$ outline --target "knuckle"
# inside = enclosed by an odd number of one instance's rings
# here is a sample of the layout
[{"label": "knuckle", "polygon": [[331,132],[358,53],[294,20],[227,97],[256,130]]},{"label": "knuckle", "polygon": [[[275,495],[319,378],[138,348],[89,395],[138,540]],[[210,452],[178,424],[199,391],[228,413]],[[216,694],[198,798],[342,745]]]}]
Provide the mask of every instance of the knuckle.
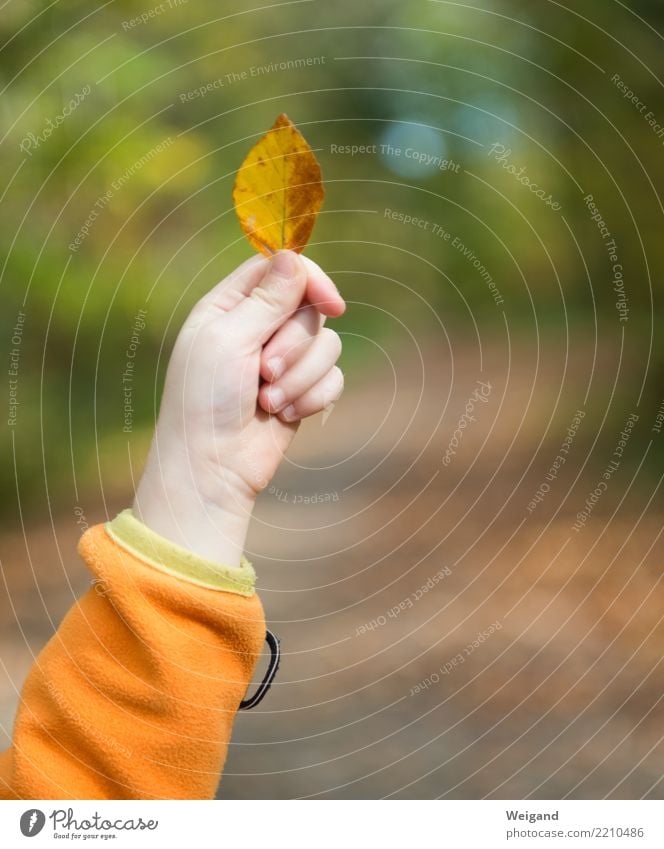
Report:
[{"label": "knuckle", "polygon": [[256,302],[268,307],[269,309],[273,310],[279,305],[279,293],[276,287],[268,286],[267,287],[257,286],[251,293],[249,297]]},{"label": "knuckle", "polygon": [[322,389],[323,403],[325,405],[338,398],[342,393],[344,386],[344,377],[340,367],[334,366]]},{"label": "knuckle", "polygon": [[337,385],[341,388],[343,388],[345,380],[344,375],[342,371],[338,366],[333,366],[332,373],[334,377],[335,383]]},{"label": "knuckle", "polygon": [[340,356],[342,349],[342,342],[337,332],[330,328],[323,327],[320,332],[333,353],[335,360]]}]

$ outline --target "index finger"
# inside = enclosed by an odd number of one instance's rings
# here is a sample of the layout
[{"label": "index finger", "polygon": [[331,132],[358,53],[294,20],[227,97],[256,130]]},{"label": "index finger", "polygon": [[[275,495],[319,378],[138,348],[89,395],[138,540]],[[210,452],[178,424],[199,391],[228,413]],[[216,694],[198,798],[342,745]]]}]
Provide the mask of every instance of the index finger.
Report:
[{"label": "index finger", "polygon": [[306,299],[317,308],[320,313],[331,318],[339,317],[345,312],[346,304],[332,280],[314,261],[305,256],[299,255],[305,264],[308,275],[306,294]]}]

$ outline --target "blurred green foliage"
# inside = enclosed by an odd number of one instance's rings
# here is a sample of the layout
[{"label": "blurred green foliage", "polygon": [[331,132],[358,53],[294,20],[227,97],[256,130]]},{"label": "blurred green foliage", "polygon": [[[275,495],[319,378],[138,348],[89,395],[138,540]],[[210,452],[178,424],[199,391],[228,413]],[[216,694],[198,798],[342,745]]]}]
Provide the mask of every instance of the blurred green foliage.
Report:
[{"label": "blurred green foliage", "polygon": [[[662,207],[656,189],[664,184],[662,139],[610,79],[617,73],[664,123],[662,85],[652,70],[661,65],[662,39],[649,27],[663,28],[662,3],[618,4],[587,0],[581,13],[573,3],[484,2],[481,8],[449,2],[288,2],[247,8],[245,4],[131,0],[100,3],[13,1],[4,6],[0,20],[2,95],[2,309],[0,335],[8,352],[19,309],[27,315],[20,347],[17,426],[7,429],[7,461],[0,478],[4,505],[27,505],[66,493],[73,502],[87,486],[112,487],[114,476],[127,482],[127,439],[137,459],[145,449],[171,344],[184,315],[205,291],[250,253],[231,208],[231,181],[250,145],[285,110],[301,129],[321,159],[328,197],[307,253],[332,272],[347,299],[357,302],[340,324],[346,335],[346,356],[377,357],[375,343],[408,337],[398,319],[423,336],[441,332],[440,321],[471,338],[478,323],[484,333],[516,333],[598,338],[606,345],[619,345],[623,329],[629,362],[651,362],[646,383],[646,402],[656,409],[661,395],[661,353],[651,346],[651,329],[664,271],[661,247]],[[582,199],[591,192],[619,247],[629,298],[629,322],[618,322],[607,251]],[[123,434],[122,376],[134,315],[148,309],[136,358],[132,435]],[[487,154],[493,142],[510,149],[510,160],[560,202],[562,211],[554,212]],[[435,222],[472,249],[499,288],[505,306],[499,308],[471,262],[430,231]],[[398,144],[402,156],[334,154],[332,146]],[[405,160],[407,146],[460,164],[459,174]],[[77,95],[80,101],[38,146],[33,142]],[[430,223],[426,230],[388,217],[386,208]],[[69,248],[94,210],[98,212],[76,251]],[[317,56],[319,64],[255,70]],[[638,392],[628,381],[621,392]]]}]

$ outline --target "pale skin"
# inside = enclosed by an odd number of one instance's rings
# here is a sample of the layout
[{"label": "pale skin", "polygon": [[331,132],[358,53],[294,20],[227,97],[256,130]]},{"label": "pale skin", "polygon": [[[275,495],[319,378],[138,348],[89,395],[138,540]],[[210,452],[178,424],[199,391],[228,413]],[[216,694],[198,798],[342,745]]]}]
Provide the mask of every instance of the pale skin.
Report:
[{"label": "pale skin", "polygon": [[153,531],[203,557],[228,566],[238,566],[244,550],[248,525],[257,495],[272,479],[302,420],[319,412],[338,399],[343,389],[343,376],[336,363],[342,349],[338,334],[323,325],[327,317],[339,317],[346,305],[330,278],[313,262],[290,251],[280,251],[270,259],[256,256],[244,263],[203,297],[192,310],[179,333],[170,360],[156,429],[145,470],[136,490],[133,512]]}]

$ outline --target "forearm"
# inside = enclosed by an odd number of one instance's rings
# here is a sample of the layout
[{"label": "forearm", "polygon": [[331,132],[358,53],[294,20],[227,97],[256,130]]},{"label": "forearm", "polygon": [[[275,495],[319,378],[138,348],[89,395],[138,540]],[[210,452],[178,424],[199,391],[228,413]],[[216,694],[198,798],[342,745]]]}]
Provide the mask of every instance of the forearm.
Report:
[{"label": "forearm", "polygon": [[[253,570],[244,560],[242,568],[221,570],[195,556],[169,565],[187,573],[185,580],[149,564],[151,554],[133,555],[133,543],[145,547],[147,540],[133,537],[126,547],[110,536],[102,525],[85,533],[79,549],[96,578],[95,586],[73,608],[34,665],[25,686],[15,726],[13,744],[0,760],[0,797],[9,798],[213,798],[223,766],[235,713],[245,694],[266,633],[261,603],[253,592]],[[153,538],[152,554],[161,557],[165,551]],[[128,537],[120,523],[114,523],[117,539]]]},{"label": "forearm", "polygon": [[184,439],[166,434],[161,437],[159,427],[155,435],[144,473],[138,485],[132,509],[137,518],[156,533],[198,556],[233,567],[240,565],[254,503],[254,495],[238,484],[233,473],[225,469],[219,464],[205,464],[201,470],[197,457],[182,450]]}]

